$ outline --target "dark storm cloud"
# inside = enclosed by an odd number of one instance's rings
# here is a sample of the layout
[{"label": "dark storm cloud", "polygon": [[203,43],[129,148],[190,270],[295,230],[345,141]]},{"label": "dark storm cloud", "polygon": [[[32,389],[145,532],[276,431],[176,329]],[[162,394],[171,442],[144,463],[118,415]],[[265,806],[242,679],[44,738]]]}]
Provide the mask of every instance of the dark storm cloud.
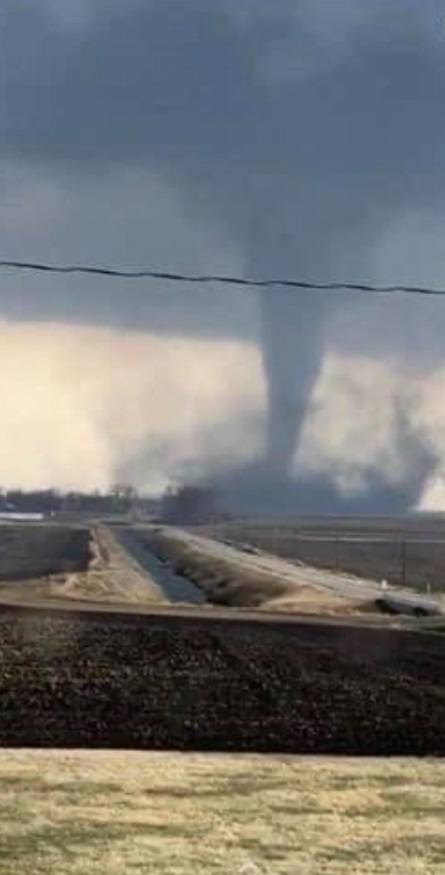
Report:
[{"label": "dark storm cloud", "polygon": [[108,172],[111,163],[151,166],[193,196],[190,208],[227,222],[231,234],[241,234],[254,248],[263,235],[276,235],[282,245],[274,260],[292,259],[291,245],[315,230],[323,254],[328,233],[332,251],[341,231],[361,222],[379,222],[387,205],[430,197],[436,190],[445,162],[443,148],[445,117],[441,111],[445,57],[442,44],[430,41],[421,31],[415,39],[402,25],[388,40],[383,19],[351,39],[347,50],[326,63],[333,46],[313,44],[308,74],[274,78],[270,50],[291,52],[304,65],[308,36],[304,17],[289,13],[271,29],[267,16],[251,16],[248,29],[237,27],[236,3],[170,0],[96,6],[88,29],[61,32],[38,2],[21,1],[2,10],[3,24],[0,39],[1,107],[2,129],[0,148],[5,156],[50,164],[53,171],[61,164],[87,172]]}]

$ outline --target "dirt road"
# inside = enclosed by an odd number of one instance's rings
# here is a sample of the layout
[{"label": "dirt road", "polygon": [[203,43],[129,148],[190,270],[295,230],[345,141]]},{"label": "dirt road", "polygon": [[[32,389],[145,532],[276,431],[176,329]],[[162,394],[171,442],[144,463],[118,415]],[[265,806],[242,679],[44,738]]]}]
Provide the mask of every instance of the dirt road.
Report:
[{"label": "dirt road", "polygon": [[310,585],[319,590],[324,590],[348,600],[370,601],[390,593],[402,609],[405,604],[410,609],[414,606],[422,607],[427,611],[445,612],[442,602],[437,598],[427,598],[411,590],[394,587],[384,591],[378,582],[364,578],[359,578],[339,572],[327,571],[304,565],[296,565],[272,555],[228,544],[172,527],[162,527],[162,535],[166,538],[179,541],[197,550],[206,556],[232,564],[249,574],[265,574],[287,583],[291,589],[293,585],[296,589]]}]

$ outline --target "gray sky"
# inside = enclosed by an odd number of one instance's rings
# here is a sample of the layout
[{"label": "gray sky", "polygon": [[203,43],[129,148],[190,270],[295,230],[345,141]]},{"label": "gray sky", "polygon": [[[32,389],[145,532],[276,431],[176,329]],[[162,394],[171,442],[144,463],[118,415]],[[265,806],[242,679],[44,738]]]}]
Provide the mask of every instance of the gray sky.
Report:
[{"label": "gray sky", "polygon": [[[441,239],[445,212],[444,7],[440,0],[338,0],[268,0],[35,0],[8,0],[0,8],[0,211],[1,255],[5,257],[263,275],[292,275],[305,278],[403,280],[445,284]],[[13,320],[72,322],[174,335],[253,339],[260,337],[257,295],[225,290],[174,288],[148,282],[129,284],[1,273],[0,280],[0,315]],[[342,294],[321,307],[307,296],[293,305],[281,298],[297,334],[283,335],[292,369],[303,375],[297,396],[306,399],[321,368],[325,349],[334,345],[341,352],[388,359],[396,349],[403,365],[415,372],[442,366],[445,302],[366,301]],[[310,331],[317,353],[303,352]]]},{"label": "gray sky", "polygon": [[[236,0],[116,0],[112,2],[60,0],[17,0],[1,5],[0,24],[1,189],[4,195],[2,248],[10,255],[157,265],[188,269],[208,267],[262,273],[296,273],[317,278],[370,275],[374,265],[374,246],[390,225],[407,213],[442,209],[445,162],[442,90],[445,70],[443,4],[434,0],[370,0],[365,7],[361,0],[261,3]],[[77,304],[61,295],[60,312],[76,310],[87,319],[103,316],[100,299],[112,294],[98,286],[94,297],[85,292],[92,281],[75,282]],[[13,288],[40,290],[40,312],[55,312],[55,295],[44,278],[15,283]],[[404,272],[404,260],[413,261],[409,238],[391,269]],[[225,320],[215,319],[208,306],[208,331],[222,330]],[[425,281],[443,276],[435,265],[425,270]],[[19,198],[15,223],[9,218],[14,197]],[[179,327],[186,307],[174,302]],[[29,313],[39,309],[27,300]]]}]

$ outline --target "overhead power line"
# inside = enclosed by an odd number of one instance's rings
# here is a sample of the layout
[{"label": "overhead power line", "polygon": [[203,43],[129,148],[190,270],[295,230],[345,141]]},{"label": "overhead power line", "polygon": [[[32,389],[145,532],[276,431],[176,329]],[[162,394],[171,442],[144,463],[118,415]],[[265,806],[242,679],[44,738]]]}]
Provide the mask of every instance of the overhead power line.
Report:
[{"label": "overhead power line", "polygon": [[311,290],[326,292],[348,290],[366,293],[379,294],[400,293],[433,296],[445,296],[445,289],[400,284],[388,285],[377,285],[366,283],[348,281],[322,282],[280,278],[262,279],[254,279],[228,275],[198,275],[148,269],[117,269],[97,266],[75,265],[59,265],[44,263],[4,260],[0,260],[0,267],[24,271],[53,273],[58,274],[85,274],[126,279],[134,279],[147,278],[179,283],[201,284],[220,284],[251,288],[263,288],[284,287],[292,289]]}]

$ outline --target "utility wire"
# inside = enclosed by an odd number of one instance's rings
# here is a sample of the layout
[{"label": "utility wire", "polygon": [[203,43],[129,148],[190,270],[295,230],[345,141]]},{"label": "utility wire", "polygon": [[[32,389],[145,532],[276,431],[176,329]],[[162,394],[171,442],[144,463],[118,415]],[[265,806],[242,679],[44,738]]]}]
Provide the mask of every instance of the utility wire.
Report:
[{"label": "utility wire", "polygon": [[148,269],[134,270],[116,269],[104,267],[79,265],[59,265],[31,262],[0,260],[0,268],[9,268],[17,270],[63,274],[73,274],[78,273],[127,279],[148,278],[175,282],[197,284],[207,284],[212,283],[252,288],[265,288],[282,287],[294,289],[323,291],[325,292],[347,290],[376,294],[386,294],[399,293],[432,296],[445,296],[445,289],[398,284],[386,286],[355,282],[314,282],[292,279],[252,279],[226,275],[198,275]]}]

